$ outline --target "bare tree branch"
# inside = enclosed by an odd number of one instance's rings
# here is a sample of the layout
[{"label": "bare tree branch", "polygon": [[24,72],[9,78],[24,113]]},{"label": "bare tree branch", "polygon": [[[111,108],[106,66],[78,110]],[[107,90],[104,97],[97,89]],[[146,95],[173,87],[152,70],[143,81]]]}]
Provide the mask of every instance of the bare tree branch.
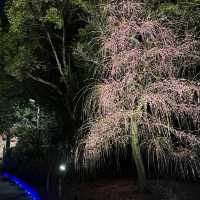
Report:
[{"label": "bare tree branch", "polygon": [[28,76],[30,78],[36,81],[48,86],[55,90],[58,94],[63,95],[63,92],[54,84],[50,82],[44,80],[38,77],[36,77],[29,73]]},{"label": "bare tree branch", "polygon": [[63,27],[62,42],[62,56],[64,68],[66,69],[67,76],[69,76],[69,68],[67,66],[66,57],[66,53],[65,40],[66,42],[65,33],[65,26],[63,23]]},{"label": "bare tree branch", "polygon": [[46,28],[45,31],[47,35],[48,40],[52,49],[54,56],[55,57],[58,68],[59,71],[64,83],[65,83],[66,88],[68,88],[68,85],[66,80],[65,77],[64,73],[62,69],[62,66],[58,57],[58,55],[56,51],[55,47],[52,41],[52,40],[49,32]]}]

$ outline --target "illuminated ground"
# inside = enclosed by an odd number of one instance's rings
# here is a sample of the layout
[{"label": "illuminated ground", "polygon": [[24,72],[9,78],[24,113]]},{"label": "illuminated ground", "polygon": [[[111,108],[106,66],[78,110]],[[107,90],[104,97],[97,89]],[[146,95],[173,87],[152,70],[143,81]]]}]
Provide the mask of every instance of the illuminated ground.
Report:
[{"label": "illuminated ground", "polygon": [[22,190],[18,189],[18,187],[13,184],[6,181],[1,176],[0,179],[0,200],[28,200],[28,198],[27,198]]}]

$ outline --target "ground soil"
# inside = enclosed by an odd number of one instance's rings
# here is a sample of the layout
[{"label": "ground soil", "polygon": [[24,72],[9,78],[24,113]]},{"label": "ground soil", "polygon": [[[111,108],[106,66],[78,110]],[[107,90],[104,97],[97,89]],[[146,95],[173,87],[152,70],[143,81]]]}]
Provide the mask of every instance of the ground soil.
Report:
[{"label": "ground soil", "polygon": [[79,192],[78,199],[85,200],[106,200],[104,199],[111,200],[142,200],[147,199],[147,195],[140,193],[138,189],[137,182],[136,180],[129,178],[131,179],[112,179],[108,180],[104,179],[97,181],[82,183],[80,185],[80,190]]},{"label": "ground soil", "polygon": [[[136,178],[130,177],[132,178],[104,178],[87,181],[78,182],[74,180],[66,181],[68,180],[63,180],[62,193],[62,200],[200,200],[200,183],[196,182],[182,181],[178,181],[170,179],[154,180],[149,180],[144,194],[139,191],[137,182]],[[54,181],[49,192],[42,192],[42,200],[58,200],[58,183]]]},{"label": "ground soil", "polygon": [[70,189],[70,187],[68,184],[68,189],[65,187],[63,200],[121,200],[200,200],[200,185],[199,183],[170,180],[153,180],[149,181],[145,193],[140,193],[138,187],[137,180],[133,178],[122,178],[120,179],[101,179],[93,181],[83,182],[76,184]]}]

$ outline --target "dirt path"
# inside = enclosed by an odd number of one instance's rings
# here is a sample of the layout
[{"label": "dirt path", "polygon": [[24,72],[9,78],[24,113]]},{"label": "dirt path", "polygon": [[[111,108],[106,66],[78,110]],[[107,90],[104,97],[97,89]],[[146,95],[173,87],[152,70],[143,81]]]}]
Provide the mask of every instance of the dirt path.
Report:
[{"label": "dirt path", "polygon": [[16,186],[13,184],[7,181],[2,177],[0,177],[0,200],[31,200],[29,199],[25,196],[25,193]]}]

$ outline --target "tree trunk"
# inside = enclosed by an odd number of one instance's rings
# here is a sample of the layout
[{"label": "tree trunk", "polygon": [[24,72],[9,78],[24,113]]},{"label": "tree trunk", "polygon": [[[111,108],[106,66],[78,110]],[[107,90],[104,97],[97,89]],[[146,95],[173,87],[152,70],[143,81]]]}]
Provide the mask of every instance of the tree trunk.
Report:
[{"label": "tree trunk", "polygon": [[49,188],[50,178],[50,170],[48,170],[46,181],[46,192],[49,192]]},{"label": "tree trunk", "polygon": [[146,175],[144,166],[143,161],[141,155],[139,143],[138,136],[138,126],[137,119],[133,115],[131,122],[131,141],[132,155],[135,162],[136,167],[138,176],[139,186],[140,191],[144,191],[146,184]]},{"label": "tree trunk", "polygon": [[6,150],[5,148],[6,153],[9,151],[10,147],[10,142],[11,136],[9,128],[6,135]]}]

